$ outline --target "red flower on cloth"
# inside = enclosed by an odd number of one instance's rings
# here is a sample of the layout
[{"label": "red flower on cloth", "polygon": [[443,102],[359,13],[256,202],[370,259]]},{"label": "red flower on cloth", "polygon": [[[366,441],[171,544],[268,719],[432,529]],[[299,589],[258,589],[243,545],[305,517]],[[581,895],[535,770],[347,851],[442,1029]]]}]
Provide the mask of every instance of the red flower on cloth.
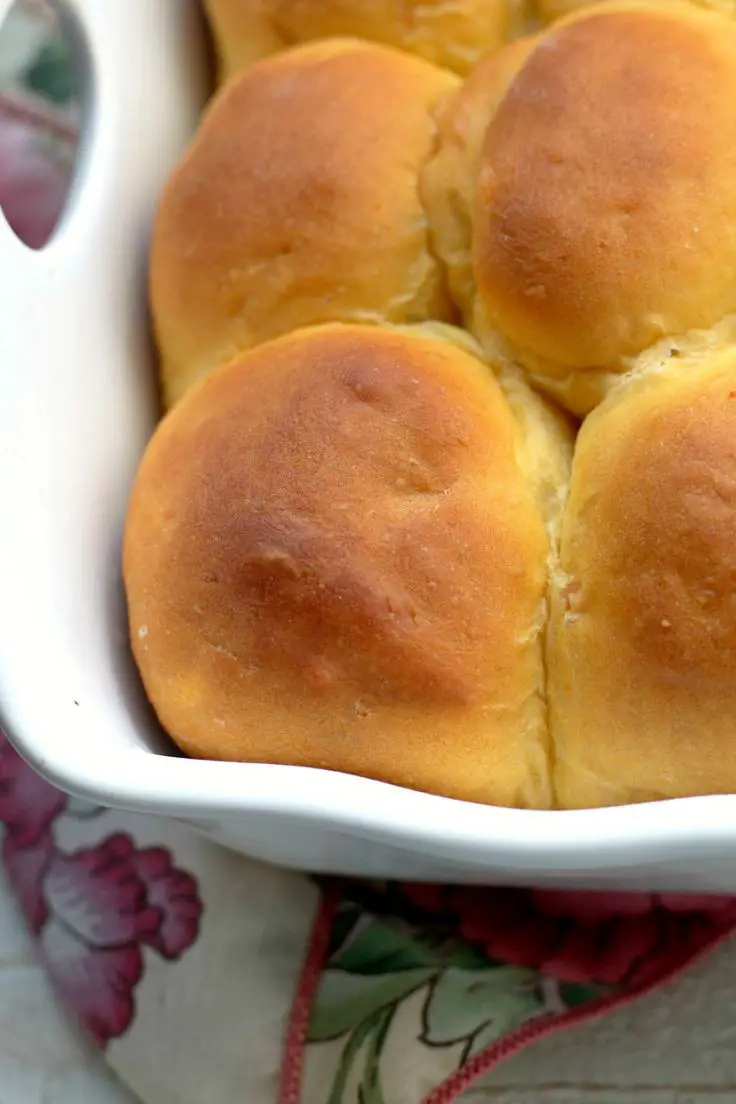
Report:
[{"label": "red flower on cloth", "polygon": [[711,943],[736,923],[736,898],[663,894],[475,888],[405,884],[400,888],[410,902],[425,912],[450,921],[460,937],[480,946],[489,957],[514,966],[532,967],[563,982],[594,982],[613,985],[642,985]]},{"label": "red flower on cloth", "polygon": [[44,780],[26,764],[10,744],[4,733],[0,729],[0,823],[4,824],[7,832],[17,846],[24,847],[37,842],[67,805],[67,797]]},{"label": "red flower on cloth", "polygon": [[145,971],[144,949],[148,946],[167,959],[177,959],[197,940],[203,907],[195,879],[174,866],[170,853],[162,847],[139,849],[128,835],[112,834],[93,847],[68,854],[55,847],[52,824],[66,806],[67,798],[37,777],[0,734],[0,822],[7,828],[2,850],[7,875],[40,946],[57,992],[100,1046],[126,1032],[135,1015],[134,991]]}]

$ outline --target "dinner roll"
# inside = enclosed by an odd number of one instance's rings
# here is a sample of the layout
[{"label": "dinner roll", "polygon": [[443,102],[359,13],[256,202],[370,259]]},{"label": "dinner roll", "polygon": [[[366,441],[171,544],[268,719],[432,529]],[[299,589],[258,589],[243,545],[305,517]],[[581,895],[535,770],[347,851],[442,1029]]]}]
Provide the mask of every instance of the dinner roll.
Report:
[{"label": "dinner roll", "polygon": [[222,81],[250,64],[289,45],[332,36],[354,36],[401,48],[464,75],[486,53],[501,45],[519,21],[520,0],[318,0],[205,0],[205,6],[213,30]]},{"label": "dinner roll", "polygon": [[456,77],[408,54],[373,44],[335,39],[293,49],[254,66],[226,87],[210,107],[186,157],[170,179],[160,202],[153,235],[150,271],[150,294],[158,343],[165,404],[170,405],[203,373],[255,344],[303,325],[326,321],[413,323],[428,318],[451,319],[452,313],[441,267],[431,253],[426,218],[419,195],[418,171],[431,154],[436,132],[431,112],[440,98],[458,84]]},{"label": "dinner roll", "polygon": [[[670,0],[661,4],[605,3],[576,14],[541,35],[498,100],[478,104],[486,126],[482,146],[462,192],[457,189],[443,140],[437,159],[425,175],[424,190],[435,229],[437,253],[451,265],[471,254],[473,297],[465,318],[493,359],[503,356],[524,365],[538,384],[551,390],[576,414],[589,411],[637,355],[663,337],[708,328],[736,308],[736,24],[716,14]],[[442,230],[449,223],[464,226],[464,246]],[[445,211],[460,196],[462,202],[452,221]],[[452,122],[445,122],[442,134],[455,134]],[[463,111],[462,92],[455,99],[456,111]],[[442,165],[450,165],[443,182]]]},{"label": "dinner roll", "polygon": [[551,727],[555,749],[557,797],[562,808],[592,807],[702,794],[736,792],[736,360],[735,347],[681,357],[661,355],[659,368],[630,377],[584,423],[576,449],[569,501],[563,518],[559,568],[554,589],[548,662]]},{"label": "dinner roll", "polygon": [[570,445],[564,425],[517,379],[500,386],[490,369],[461,345],[428,331],[338,324],[304,329],[259,346],[216,370],[185,395],[159,426],[143,459],[131,498],[125,538],[124,565],[132,646],[148,695],[164,727],[186,753],[201,758],[303,765],[349,772],[455,798],[512,806],[549,807],[550,776],[542,649],[550,546],[560,496],[548,492],[567,469]]},{"label": "dinner roll", "polygon": [[[591,0],[536,0],[534,10],[543,22],[550,22],[586,7],[590,6]],[[731,17],[736,13],[736,0],[688,0],[696,6],[716,11]]]}]

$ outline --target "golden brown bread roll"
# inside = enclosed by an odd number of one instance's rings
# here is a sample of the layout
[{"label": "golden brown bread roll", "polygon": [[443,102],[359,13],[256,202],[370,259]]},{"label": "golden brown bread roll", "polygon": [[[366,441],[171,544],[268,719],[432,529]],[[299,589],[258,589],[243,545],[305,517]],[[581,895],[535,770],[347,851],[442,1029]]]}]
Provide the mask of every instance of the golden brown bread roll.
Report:
[{"label": "golden brown bread roll", "polygon": [[[460,279],[468,254],[472,261],[472,285],[464,316],[493,359],[503,356],[523,364],[540,385],[553,391],[573,412],[586,413],[637,355],[663,337],[711,327],[736,308],[736,23],[721,16],[672,1],[659,4],[606,3],[579,13],[541,35],[500,98],[478,103],[486,124],[482,147],[461,190],[456,184],[457,160],[448,154],[446,138],[424,177],[423,190],[436,231],[436,250]],[[454,132],[450,106],[443,121],[443,136]],[[447,210],[460,196],[460,208],[451,217]],[[464,110],[462,91],[455,99],[457,112]],[[463,227],[464,244],[459,249],[456,228]]]},{"label": "golden brown bread roll", "polygon": [[736,348],[675,357],[661,353],[645,372],[630,378],[587,418],[577,442],[569,501],[563,518],[560,561],[553,597],[549,657],[549,696],[556,762],[556,792],[562,808],[579,808],[721,792],[736,792],[736,374]]},{"label": "golden brown bread roll", "polygon": [[222,80],[227,79],[253,62],[293,44],[333,36],[355,36],[403,49],[464,75],[485,53],[502,45],[517,21],[517,0],[205,0],[205,7],[213,30]]},{"label": "golden brown bread roll", "polygon": [[[543,22],[547,23],[561,18],[586,7],[590,6],[591,0],[536,0],[534,7],[536,13]],[[716,11],[731,17],[736,13],[736,0],[688,0],[695,6]]]},{"label": "golden brown bread roll", "polygon": [[458,84],[456,77],[421,60],[385,47],[337,39],[294,49],[256,65],[225,88],[210,107],[188,153],[168,183],[160,203],[153,236],[150,276],[151,301],[160,354],[164,400],[168,407],[201,375],[256,343],[303,325],[326,321],[413,323],[429,318],[451,319],[452,311],[441,268],[430,252],[426,217],[419,196],[418,171],[430,155],[436,135],[432,112],[439,99]]},{"label": "golden brown bread roll", "polygon": [[198,757],[306,765],[350,772],[449,796],[511,806],[548,807],[551,797],[542,649],[550,544],[571,447],[565,426],[523,383],[508,380],[508,400],[491,371],[465,348],[431,331],[334,325],[303,330],[261,345],[213,373],[191,390],[161,423],[142,462],[130,503],[123,562],[133,649],[148,695],[166,729],[185,752]]}]

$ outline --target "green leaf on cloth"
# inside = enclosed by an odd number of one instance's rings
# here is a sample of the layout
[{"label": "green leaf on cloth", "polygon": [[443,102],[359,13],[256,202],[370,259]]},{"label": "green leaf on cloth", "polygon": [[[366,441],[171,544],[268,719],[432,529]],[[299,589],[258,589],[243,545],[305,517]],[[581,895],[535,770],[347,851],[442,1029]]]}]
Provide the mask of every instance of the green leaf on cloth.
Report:
[{"label": "green leaf on cloth", "polygon": [[567,1008],[574,1008],[598,999],[611,992],[613,986],[583,983],[561,982],[559,987],[560,991],[560,996]]},{"label": "green leaf on cloth", "polygon": [[349,1036],[344,1046],[328,1098],[327,1104],[344,1104],[346,1091],[357,1058],[365,1046],[365,1055],[362,1076],[358,1086],[359,1104],[386,1104],[381,1083],[380,1062],[382,1052],[395,1012],[395,1006],[390,1006],[375,1012],[355,1028]]},{"label": "green leaf on cloth", "polygon": [[416,930],[399,919],[371,917],[345,942],[337,955],[332,958],[330,965],[355,974],[386,974],[415,968],[439,966],[441,962],[436,950],[437,941],[431,932]]},{"label": "green leaf on cloth", "polygon": [[348,904],[340,907],[337,912],[333,921],[330,936],[327,955],[328,962],[335,957],[353,933],[357,924],[364,914],[358,905]]},{"label": "green leaf on cloth", "polygon": [[449,968],[442,971],[434,984],[425,1006],[423,1040],[429,1046],[444,1046],[466,1041],[470,1042],[473,1051],[481,1049],[502,1036],[514,1030],[543,1010],[544,1004],[537,985],[538,975],[534,970],[511,967],[495,967],[490,969],[472,971]]},{"label": "green leaf on cloth", "polygon": [[363,1079],[359,1088],[359,1104],[386,1104],[381,1081],[381,1058],[386,1039],[396,1012],[396,1004],[382,1011],[379,1016],[378,1021],[369,1038]]},{"label": "green leaf on cloth", "polygon": [[356,974],[384,974],[416,968],[453,966],[459,969],[486,969],[490,961],[481,949],[455,938],[449,937],[446,930],[416,927],[399,918],[364,915],[360,923],[360,911],[343,915],[339,914],[336,923],[340,930],[332,939],[336,950],[330,954],[329,965]]},{"label": "green leaf on cloth", "polygon": [[394,1005],[429,982],[438,972],[433,968],[418,968],[378,975],[365,975],[350,973],[336,969],[327,969],[320,984],[310,1018],[307,1040],[314,1042],[331,1040],[353,1031],[380,1010]]}]

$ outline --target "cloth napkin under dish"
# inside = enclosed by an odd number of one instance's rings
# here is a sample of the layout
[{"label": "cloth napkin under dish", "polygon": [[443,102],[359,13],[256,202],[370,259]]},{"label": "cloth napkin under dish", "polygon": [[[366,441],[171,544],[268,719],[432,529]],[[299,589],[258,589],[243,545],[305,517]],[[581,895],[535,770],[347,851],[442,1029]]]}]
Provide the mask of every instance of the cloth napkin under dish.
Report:
[{"label": "cloth napkin under dish", "polygon": [[[448,1104],[501,1060],[545,1035],[629,1002],[674,976],[736,929],[736,898],[698,898],[321,881],[263,866],[221,849],[182,824],[91,807],[62,794],[36,776],[0,733],[0,822],[4,866],[60,1000],[95,1042],[119,1077],[146,1104]],[[77,110],[68,56],[43,3],[27,0],[26,14],[9,29],[23,57],[15,69],[0,52],[0,200],[17,232],[36,246],[47,237],[62,206],[73,163]],[[1,162],[16,151],[21,171],[9,174]]]},{"label": "cloth napkin under dish", "polygon": [[4,866],[59,998],[99,1047],[117,1074],[145,1104],[409,1104],[447,1104],[503,1059],[548,1034],[634,1000],[679,973],[736,929],[736,898],[583,893],[318,880],[264,866],[222,849],[183,824],[92,807],[68,797],[41,780],[0,736],[0,816]]}]

